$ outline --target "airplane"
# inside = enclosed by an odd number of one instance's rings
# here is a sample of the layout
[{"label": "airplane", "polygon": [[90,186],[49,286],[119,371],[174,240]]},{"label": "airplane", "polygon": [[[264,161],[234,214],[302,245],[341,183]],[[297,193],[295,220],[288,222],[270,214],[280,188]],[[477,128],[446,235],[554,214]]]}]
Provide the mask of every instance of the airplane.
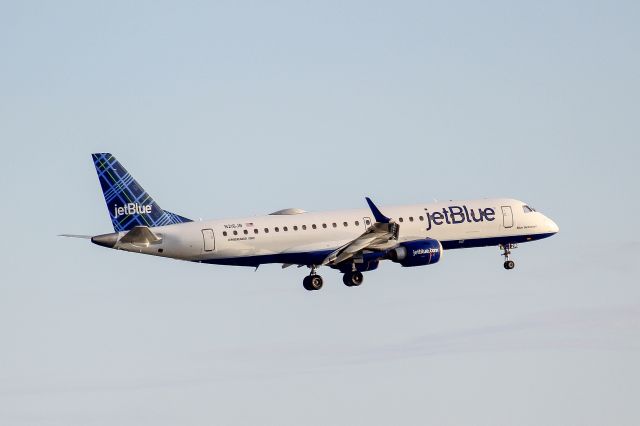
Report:
[{"label": "airplane", "polygon": [[556,223],[524,202],[508,198],[449,201],[378,208],[369,197],[365,198],[368,208],[322,212],[310,212],[297,208],[288,208],[262,216],[196,221],[162,209],[111,153],[94,153],[92,157],[115,232],[95,236],[66,234],[60,236],[86,238],[100,246],[120,250],[201,263],[256,267],[271,263],[282,264],[282,269],[291,266],[308,267],[311,273],[303,278],[303,287],[310,292],[321,289],[324,282],[317,269],[325,266],[341,271],[345,286],[356,287],[363,283],[363,272],[376,270],[381,261],[387,260],[408,267],[432,265],[440,261],[444,250],[493,246],[498,246],[504,258],[504,269],[511,270],[516,266],[510,255],[517,244],[551,237],[560,230]]}]

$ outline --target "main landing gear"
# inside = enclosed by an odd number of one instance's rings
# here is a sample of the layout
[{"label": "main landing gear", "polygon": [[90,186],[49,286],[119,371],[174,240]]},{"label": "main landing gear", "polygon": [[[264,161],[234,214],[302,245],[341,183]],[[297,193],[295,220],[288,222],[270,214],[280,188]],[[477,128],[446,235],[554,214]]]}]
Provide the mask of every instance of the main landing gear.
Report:
[{"label": "main landing gear", "polygon": [[363,275],[361,272],[357,271],[352,271],[354,272],[345,273],[343,276],[343,283],[347,286],[352,287],[359,286],[363,281]]},{"label": "main landing gear", "polygon": [[321,289],[323,285],[323,280],[321,276],[316,273],[317,267],[314,265],[311,266],[311,271],[310,275],[306,276],[303,281],[303,287],[307,290],[312,291]]},{"label": "main landing gear", "polygon": [[[323,285],[323,280],[321,276],[317,274],[317,266],[312,265],[310,275],[306,276],[303,280],[303,287],[307,290],[312,291],[321,289]],[[346,286],[350,287],[354,287],[358,286],[362,284],[364,278],[362,273],[358,271],[351,271],[353,272],[348,272],[343,275],[343,281]]]},{"label": "main landing gear", "polygon": [[509,270],[514,269],[515,265],[514,261],[510,260],[511,250],[517,248],[517,244],[503,244],[505,245],[500,245],[500,249],[503,250],[502,256],[504,256],[505,260],[504,264],[503,265],[506,270]]}]

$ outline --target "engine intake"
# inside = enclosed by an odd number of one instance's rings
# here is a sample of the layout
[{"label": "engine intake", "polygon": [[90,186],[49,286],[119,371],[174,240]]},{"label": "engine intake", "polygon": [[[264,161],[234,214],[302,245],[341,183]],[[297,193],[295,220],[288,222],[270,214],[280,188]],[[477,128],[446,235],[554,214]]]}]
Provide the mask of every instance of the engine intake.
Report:
[{"label": "engine intake", "polygon": [[423,266],[437,263],[440,259],[443,248],[439,241],[432,239],[421,240],[402,243],[397,247],[388,251],[387,256],[392,261],[400,264],[405,267]]}]

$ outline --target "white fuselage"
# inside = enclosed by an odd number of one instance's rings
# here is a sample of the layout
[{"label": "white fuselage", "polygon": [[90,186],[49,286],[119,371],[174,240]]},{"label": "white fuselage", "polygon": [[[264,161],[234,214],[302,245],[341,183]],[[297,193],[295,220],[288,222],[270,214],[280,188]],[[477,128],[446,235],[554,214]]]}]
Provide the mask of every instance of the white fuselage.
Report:
[{"label": "white fuselage", "polygon": [[[314,212],[274,215],[191,222],[151,228],[161,239],[160,243],[141,245],[118,242],[113,248],[191,261],[249,266],[256,266],[263,263],[289,263],[309,264],[315,252],[318,259],[362,235],[374,221],[371,210],[366,209]],[[514,199],[482,199],[439,202],[411,205],[381,207],[381,211],[399,225],[398,242],[429,238],[440,241],[445,249],[486,246],[524,242],[547,237],[559,231],[557,225],[541,213],[524,209],[525,203]]]}]

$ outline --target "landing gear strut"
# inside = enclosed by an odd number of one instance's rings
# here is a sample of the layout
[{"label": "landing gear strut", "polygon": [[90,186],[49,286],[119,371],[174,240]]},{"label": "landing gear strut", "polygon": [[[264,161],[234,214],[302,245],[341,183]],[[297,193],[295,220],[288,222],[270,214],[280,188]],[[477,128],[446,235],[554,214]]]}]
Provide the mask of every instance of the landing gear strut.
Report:
[{"label": "landing gear strut", "polygon": [[321,276],[316,273],[317,268],[316,264],[311,266],[311,271],[310,275],[306,276],[303,281],[303,287],[307,290],[312,291],[321,289],[323,285],[323,280]]},{"label": "landing gear strut", "polygon": [[511,250],[517,248],[517,244],[503,244],[505,245],[500,245],[500,249],[503,250],[502,256],[504,256],[505,260],[504,264],[503,265],[506,270],[509,270],[514,269],[515,265],[514,261],[510,260]]},{"label": "landing gear strut", "polygon": [[354,272],[345,273],[343,276],[343,282],[345,285],[350,287],[355,286],[359,286],[363,281],[363,275],[361,272],[357,271],[352,271]]}]

